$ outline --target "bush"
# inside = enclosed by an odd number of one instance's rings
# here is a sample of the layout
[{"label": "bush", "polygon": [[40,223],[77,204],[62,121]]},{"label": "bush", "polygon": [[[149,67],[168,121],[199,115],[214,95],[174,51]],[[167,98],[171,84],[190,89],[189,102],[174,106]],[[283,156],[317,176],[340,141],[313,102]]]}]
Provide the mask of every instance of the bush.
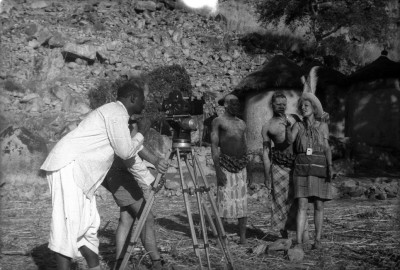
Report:
[{"label": "bush", "polygon": [[149,100],[147,108],[149,109],[158,110],[163,100],[167,97],[170,92],[174,90],[178,90],[182,92],[183,96],[190,96],[192,93],[192,87],[191,83],[190,78],[185,68],[179,65],[172,65],[158,68],[150,72],[146,75],[146,79],[149,87],[149,95],[148,100]]},{"label": "bush", "polygon": [[291,35],[285,34],[279,34],[271,32],[260,33],[254,32],[255,33],[250,33],[244,36],[240,39],[240,45],[244,47],[244,50],[248,53],[252,54],[267,53],[275,53],[275,51],[281,51],[285,53],[288,53],[292,51],[293,47],[297,47],[301,51],[308,51],[309,47],[303,39]]},{"label": "bush", "polygon": [[258,21],[258,15],[256,15],[254,10],[252,10],[251,5],[235,1],[230,1],[223,3],[219,4],[218,13],[225,17],[226,31],[229,32],[235,31],[236,33],[243,34],[251,32],[260,31],[261,27]]},{"label": "bush", "polygon": [[88,95],[90,106],[91,109],[95,109],[105,104],[116,100],[116,95],[118,87],[118,86],[126,80],[121,80],[121,79],[113,82],[107,81],[109,80],[102,79],[95,88],[90,89]]}]

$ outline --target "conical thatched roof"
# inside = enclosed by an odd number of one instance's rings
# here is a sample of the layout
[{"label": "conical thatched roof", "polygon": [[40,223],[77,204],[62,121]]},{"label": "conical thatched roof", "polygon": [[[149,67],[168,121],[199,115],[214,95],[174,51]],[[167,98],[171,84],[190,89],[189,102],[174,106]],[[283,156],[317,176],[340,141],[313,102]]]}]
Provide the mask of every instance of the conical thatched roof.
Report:
[{"label": "conical thatched roof", "polygon": [[302,89],[303,86],[301,81],[302,71],[299,66],[282,55],[277,55],[272,58],[271,61],[266,64],[264,64],[261,70],[252,73],[246,77],[240,82],[232,93],[240,97],[247,92],[254,91],[263,91],[279,89],[285,88],[292,89]]},{"label": "conical thatched roof", "polygon": [[[323,87],[330,84],[343,85],[345,81],[345,75],[333,69],[325,67],[321,62],[314,60],[306,63],[300,67],[289,59],[282,55],[276,55],[258,71],[252,73],[243,79],[235,89],[230,93],[242,98],[247,93],[255,91],[256,92],[267,91],[285,88],[288,89],[303,89],[303,85],[301,79],[302,76],[309,77],[310,70],[314,67],[318,66],[317,73],[319,87]],[[219,105],[223,105],[223,98],[218,101]]]},{"label": "conical thatched roof", "polygon": [[399,78],[400,80],[400,63],[390,60],[387,56],[387,52],[383,51],[380,57],[379,56],[376,60],[353,73],[347,77],[346,82],[347,84],[351,84],[363,81],[373,81],[378,79]]}]

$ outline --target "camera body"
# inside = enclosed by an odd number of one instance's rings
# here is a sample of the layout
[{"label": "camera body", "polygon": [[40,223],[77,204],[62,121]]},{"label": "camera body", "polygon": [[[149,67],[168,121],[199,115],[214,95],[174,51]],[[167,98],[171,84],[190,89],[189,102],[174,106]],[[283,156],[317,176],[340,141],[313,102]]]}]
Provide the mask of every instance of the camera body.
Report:
[{"label": "camera body", "polygon": [[191,115],[198,115],[203,113],[204,100],[192,99],[183,97],[181,91],[173,91],[169,94],[168,98],[163,101],[161,110],[166,114],[165,118],[172,130],[173,147],[190,147],[191,139],[191,132],[197,130],[198,124],[196,120]]}]

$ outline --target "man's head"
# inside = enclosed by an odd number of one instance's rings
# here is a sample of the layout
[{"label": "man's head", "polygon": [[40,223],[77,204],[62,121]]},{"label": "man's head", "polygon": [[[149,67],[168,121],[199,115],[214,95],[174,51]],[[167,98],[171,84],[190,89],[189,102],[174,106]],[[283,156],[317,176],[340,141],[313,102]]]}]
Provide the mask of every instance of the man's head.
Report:
[{"label": "man's head", "polygon": [[287,103],[287,99],[283,92],[279,91],[273,94],[271,98],[271,104],[274,115],[281,115],[285,114]]},{"label": "man's head", "polygon": [[234,116],[240,116],[240,102],[237,97],[237,96],[230,94],[228,94],[224,99],[224,104],[225,112],[226,112]]},{"label": "man's head", "polygon": [[142,78],[138,77],[137,78],[133,78],[129,80],[120,86],[117,91],[117,100],[121,101],[127,109],[130,115],[137,114],[141,113],[145,107],[145,92],[147,92],[147,86],[145,82]]}]

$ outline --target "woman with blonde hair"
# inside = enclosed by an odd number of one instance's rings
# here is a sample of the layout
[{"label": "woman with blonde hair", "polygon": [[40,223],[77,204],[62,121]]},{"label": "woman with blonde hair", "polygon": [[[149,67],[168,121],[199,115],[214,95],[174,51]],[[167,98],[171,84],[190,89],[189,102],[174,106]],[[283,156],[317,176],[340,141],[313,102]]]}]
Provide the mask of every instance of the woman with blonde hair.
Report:
[{"label": "woman with blonde hair", "polygon": [[304,92],[299,100],[298,107],[300,113],[304,120],[293,125],[290,138],[294,143],[294,149],[296,156],[293,177],[295,195],[295,199],[298,199],[298,210],[296,223],[297,237],[297,243],[298,247],[303,248],[302,237],[307,217],[307,210],[309,202],[314,204],[315,240],[313,247],[315,249],[321,249],[321,237],[323,221],[324,202],[332,199],[332,190],[330,181],[332,177],[332,156],[329,144],[329,132],[327,123],[319,121],[323,114],[322,105],[316,96],[312,93]]}]

